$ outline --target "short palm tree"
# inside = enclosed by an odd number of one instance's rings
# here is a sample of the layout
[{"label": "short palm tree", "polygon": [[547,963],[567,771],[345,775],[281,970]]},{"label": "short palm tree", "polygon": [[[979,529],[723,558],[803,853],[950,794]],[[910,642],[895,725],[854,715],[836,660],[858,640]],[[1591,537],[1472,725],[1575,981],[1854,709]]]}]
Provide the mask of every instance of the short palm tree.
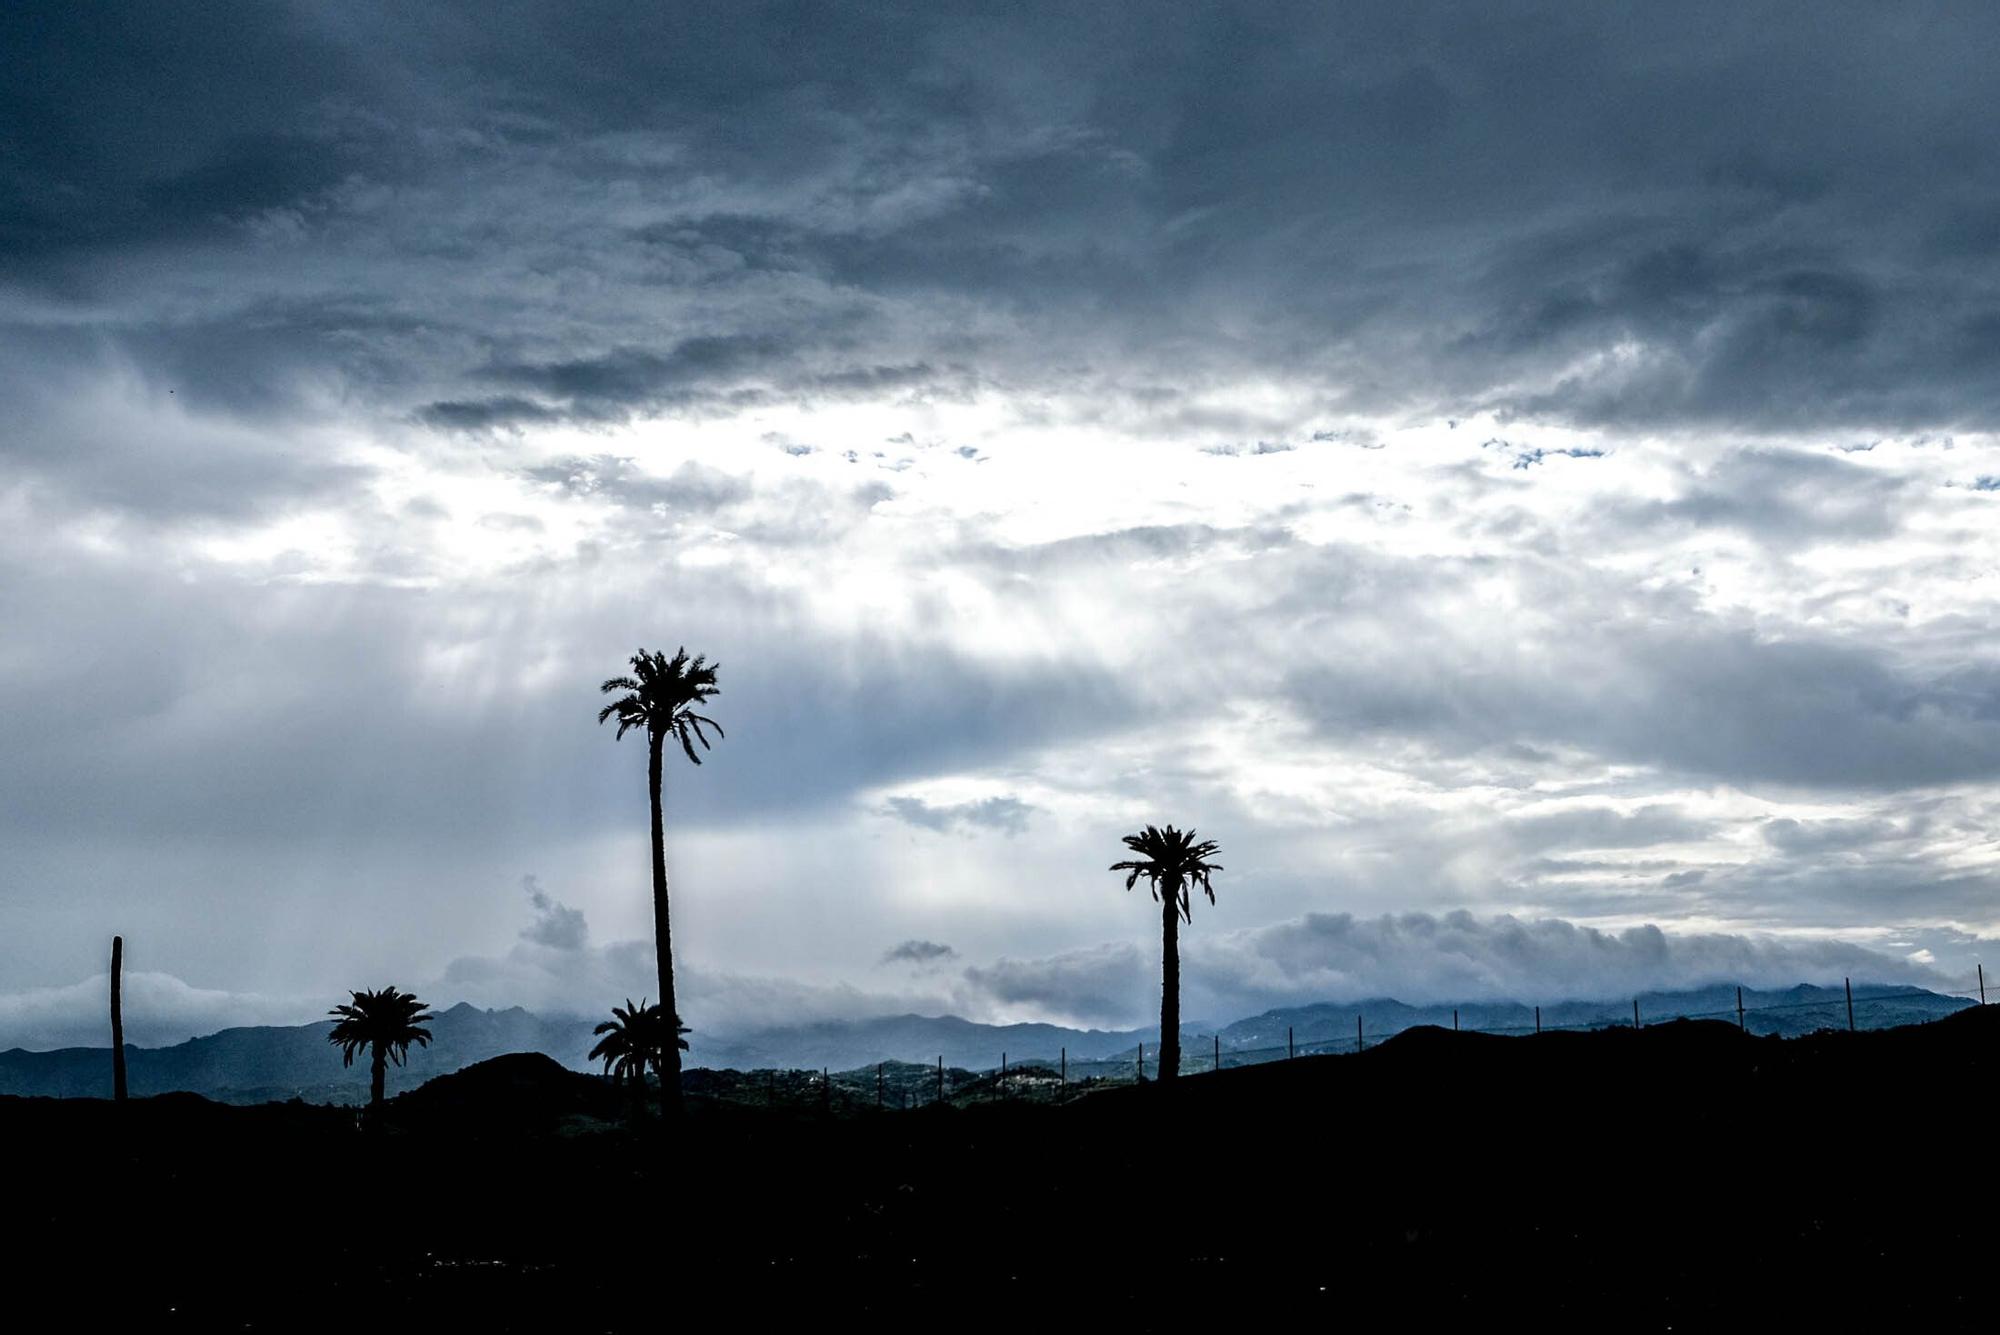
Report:
[{"label": "short palm tree", "polygon": [[[649,1006],[643,1001],[636,1007],[628,997],[624,1008],[612,1007],[613,1019],[599,1023],[592,1032],[601,1038],[588,1054],[589,1061],[603,1060],[605,1073],[620,1082],[628,1081],[633,1085],[637,1106],[643,1111],[646,1071],[651,1070],[662,1079],[663,1099],[666,1085],[668,1023],[666,1010],[658,1006]],[[676,1054],[689,1046],[680,1035],[689,1032],[677,1016],[672,1020]]]},{"label": "short palm tree", "polygon": [[[670,735],[677,739],[691,762],[701,764],[693,743],[710,748],[704,728],[713,728],[719,738],[724,732],[713,720],[693,711],[719,692],[716,683],[717,665],[706,664],[702,655],[690,660],[683,647],[671,658],[641,649],[630,659],[631,675],[610,678],[600,686],[603,693],[623,692],[598,712],[599,724],[614,717],[618,720],[617,739],[634,729],[643,729],[648,740],[652,871],[657,970],[664,1012],[677,1015],[673,976],[667,878],[664,851],[662,791],[663,744]],[[679,1111],[679,1047],[668,1045],[662,1073],[662,1104],[668,1114]]]},{"label": "short palm tree", "polygon": [[1126,885],[1128,892],[1142,876],[1149,880],[1155,900],[1163,904],[1163,980],[1158,1071],[1161,1081],[1177,1078],[1179,1062],[1179,968],[1177,938],[1179,922],[1191,920],[1191,888],[1198,883],[1214,904],[1210,875],[1224,868],[1207,860],[1220,850],[1214,841],[1197,841],[1193,829],[1182,832],[1169,825],[1162,829],[1148,825],[1142,833],[1124,836],[1123,843],[1140,858],[1112,864],[1111,871],[1128,870]]},{"label": "short palm tree", "polygon": [[370,1107],[379,1106],[383,1101],[387,1061],[404,1064],[409,1045],[429,1046],[432,1034],[422,1025],[434,1018],[414,994],[400,992],[392,985],[378,991],[352,991],[352,1003],[335,1007],[328,1013],[337,1020],[328,1036],[330,1042],[343,1048],[343,1066],[351,1066],[357,1052],[372,1048]]}]

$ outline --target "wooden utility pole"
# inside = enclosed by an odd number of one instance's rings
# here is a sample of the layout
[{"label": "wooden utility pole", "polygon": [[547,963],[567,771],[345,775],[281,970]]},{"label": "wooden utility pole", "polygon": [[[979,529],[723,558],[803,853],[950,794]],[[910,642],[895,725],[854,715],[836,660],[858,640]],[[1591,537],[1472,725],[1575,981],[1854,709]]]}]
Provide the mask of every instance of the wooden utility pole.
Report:
[{"label": "wooden utility pole", "polygon": [[1977,964],[1979,985],[1980,1003],[1983,1007],[1986,1003],[1986,999],[1983,975],[1983,963]]},{"label": "wooden utility pole", "polygon": [[1294,1031],[1292,1026],[1288,1026],[1287,1037],[1288,1060],[1295,1057]]},{"label": "wooden utility pole", "polygon": [[127,1100],[128,1091],[122,1020],[122,936],[114,936],[110,974],[110,999],[113,1057],[114,1100],[121,1103]]},{"label": "wooden utility pole", "polygon": [[1638,1000],[1635,996],[1633,1003],[1634,1026],[1636,1030],[1642,1027],[1640,1017],[1640,1009]]},{"label": "wooden utility pole", "polygon": [[1137,1076],[1142,1083],[1144,1079],[1143,1068],[1143,1042],[1138,1044],[1137,1067]]},{"label": "wooden utility pole", "polygon": [[1220,1050],[1219,1041],[1219,1034],[1214,1036],[1214,1068],[1218,1073],[1221,1068]]},{"label": "wooden utility pole", "polygon": [[1459,1020],[1459,1012],[1457,1008],[1453,1009],[1453,1026],[1454,1032],[1458,1032],[1460,1027]]},{"label": "wooden utility pole", "polygon": [[1747,1026],[1745,1022],[1745,1011],[1742,993],[1742,989],[1739,985],[1736,989],[1736,999],[1739,1018],[1739,1029],[1747,1032]]},{"label": "wooden utility pole", "polygon": [[1854,1032],[1856,1027],[1855,1023],[1851,985],[1851,978],[1844,980],[1848,1021],[1850,1032]]},{"label": "wooden utility pole", "polygon": [[1538,1005],[1534,1007],[1535,1032],[1538,1036],[1541,1032],[1541,1015],[1540,1008]]}]

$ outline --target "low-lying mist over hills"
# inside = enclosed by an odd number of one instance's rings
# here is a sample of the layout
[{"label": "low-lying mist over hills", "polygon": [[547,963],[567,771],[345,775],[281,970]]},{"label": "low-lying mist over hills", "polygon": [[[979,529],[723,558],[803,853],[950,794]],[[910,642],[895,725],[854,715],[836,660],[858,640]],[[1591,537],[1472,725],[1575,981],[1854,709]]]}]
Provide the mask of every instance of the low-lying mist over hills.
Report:
[{"label": "low-lying mist over hills", "polygon": [[[1094,1030],[1047,1024],[985,1024],[953,1016],[901,1016],[769,1027],[727,1036],[690,1034],[689,1066],[719,1069],[854,1069],[888,1061],[931,1063],[978,1071],[1009,1063],[1068,1060],[1081,1073],[1093,1063],[1134,1064],[1143,1043],[1150,1072],[1158,1029]],[[327,1038],[330,1021],[304,1025],[239,1027],[159,1048],[127,1047],[131,1089],[138,1096],[184,1091],[237,1105],[301,1098],[307,1102],[357,1104],[367,1097],[366,1063],[344,1068]],[[1518,1002],[1414,1006],[1386,998],[1275,1009],[1222,1026],[1190,1022],[1181,1028],[1188,1070],[1206,1069],[1218,1042],[1227,1065],[1280,1057],[1289,1043],[1302,1052],[1353,1051],[1359,1019],[1363,1042],[1424,1025],[1521,1034],[1535,1030],[1536,1008]],[[436,1014],[431,1046],[411,1048],[407,1065],[389,1067],[386,1091],[392,1095],[501,1054],[535,1051],[577,1070],[587,1070],[594,1019],[537,1015],[519,1007],[487,1011],[462,1002]],[[0,1095],[101,1098],[110,1092],[108,1048],[72,1047],[40,1052],[15,1049],[0,1054]],[[1743,989],[1744,1023],[1752,1033],[1792,1036],[1848,1024],[1847,998],[1841,989],[1803,985],[1779,991]],[[1976,1003],[1966,999],[1898,984],[1855,987],[1853,1021],[1857,1028],[1878,1029],[1939,1018]],[[1644,1024],[1692,1015],[1735,1020],[1738,989],[1720,985],[1681,992],[1640,994],[1637,1000]],[[1557,1003],[1539,1009],[1543,1029],[1630,1025],[1632,999]]]}]

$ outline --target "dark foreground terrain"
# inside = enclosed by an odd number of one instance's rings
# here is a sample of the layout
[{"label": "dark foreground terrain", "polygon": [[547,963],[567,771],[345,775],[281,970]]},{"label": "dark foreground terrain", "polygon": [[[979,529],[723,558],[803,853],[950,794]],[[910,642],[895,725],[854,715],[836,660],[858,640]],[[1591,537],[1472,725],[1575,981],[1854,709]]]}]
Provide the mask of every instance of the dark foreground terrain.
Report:
[{"label": "dark foreground terrain", "polygon": [[2000,1007],[1909,1028],[1786,1040],[1748,1037],[1717,1021],[1515,1039],[1415,1029],[1357,1056],[1312,1058],[1183,1079],[1178,1089],[1116,1088],[1060,1106],[1000,1103],[842,1116],[697,1100],[684,1128],[633,1130],[624,1094],[534,1056],[499,1058],[395,1099],[377,1131],[359,1130],[354,1111],[294,1104],[239,1108],[173,1095],[131,1102],[0,1098],[9,1215],[8,1306],[82,1328],[117,1315],[153,1329],[508,1330],[1197,1328],[1235,1320],[1481,1328],[1505,1315],[1537,1328],[1714,1329],[1887,1318],[1950,1330],[2000,1322],[1994,1267],[2000,1212],[1993,1176]]}]

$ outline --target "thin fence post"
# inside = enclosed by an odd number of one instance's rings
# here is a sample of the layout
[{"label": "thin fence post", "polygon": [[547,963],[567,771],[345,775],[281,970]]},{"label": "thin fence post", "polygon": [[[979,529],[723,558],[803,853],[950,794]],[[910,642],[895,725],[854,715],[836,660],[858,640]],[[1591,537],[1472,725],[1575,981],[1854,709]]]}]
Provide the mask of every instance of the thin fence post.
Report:
[{"label": "thin fence post", "polygon": [[1636,1030],[1642,1027],[1640,1016],[1639,1000],[1635,997],[1633,1001],[1633,1006],[1634,1026]]},{"label": "thin fence post", "polygon": [[941,1054],[937,1061],[937,1091],[936,1102],[943,1103],[945,1094],[945,1079]]},{"label": "thin fence post", "polygon": [[1742,993],[1742,989],[1739,985],[1736,989],[1736,999],[1739,1018],[1739,1030],[1747,1032],[1747,1025],[1745,1019],[1745,1011]]},{"label": "thin fence post", "polygon": [[1137,1077],[1142,1083],[1144,1079],[1143,1068],[1143,1041],[1138,1044],[1137,1069]]},{"label": "thin fence post", "polygon": [[1980,1003],[1983,1007],[1986,1003],[1985,987],[1983,975],[1983,963],[1977,964],[1979,987]]},{"label": "thin fence post", "polygon": [[1219,1040],[1219,1032],[1214,1038],[1214,1068],[1218,1073],[1221,1069],[1221,1062]]},{"label": "thin fence post", "polygon": [[1454,1032],[1458,1032],[1460,1027],[1459,1020],[1459,1012],[1457,1008],[1453,1009],[1453,1026]]},{"label": "thin fence post", "polygon": [[1538,1036],[1541,1032],[1541,1013],[1540,1008],[1537,1004],[1534,1008],[1535,1032]]},{"label": "thin fence post", "polygon": [[1851,984],[1851,978],[1844,980],[1848,1021],[1850,1032],[1854,1032],[1856,1027],[1854,1014]]},{"label": "thin fence post", "polygon": [[113,939],[110,978],[110,1009],[111,1015],[114,1101],[122,1106],[128,1099],[127,1069],[122,1020],[122,935],[115,935]]},{"label": "thin fence post", "polygon": [[1288,1060],[1292,1059],[1295,1055],[1294,1031],[1292,1026],[1288,1026],[1287,1039]]},{"label": "thin fence post", "polygon": [[1062,1088],[1066,1090],[1067,1076],[1066,1045],[1060,1049],[1060,1080]]}]

